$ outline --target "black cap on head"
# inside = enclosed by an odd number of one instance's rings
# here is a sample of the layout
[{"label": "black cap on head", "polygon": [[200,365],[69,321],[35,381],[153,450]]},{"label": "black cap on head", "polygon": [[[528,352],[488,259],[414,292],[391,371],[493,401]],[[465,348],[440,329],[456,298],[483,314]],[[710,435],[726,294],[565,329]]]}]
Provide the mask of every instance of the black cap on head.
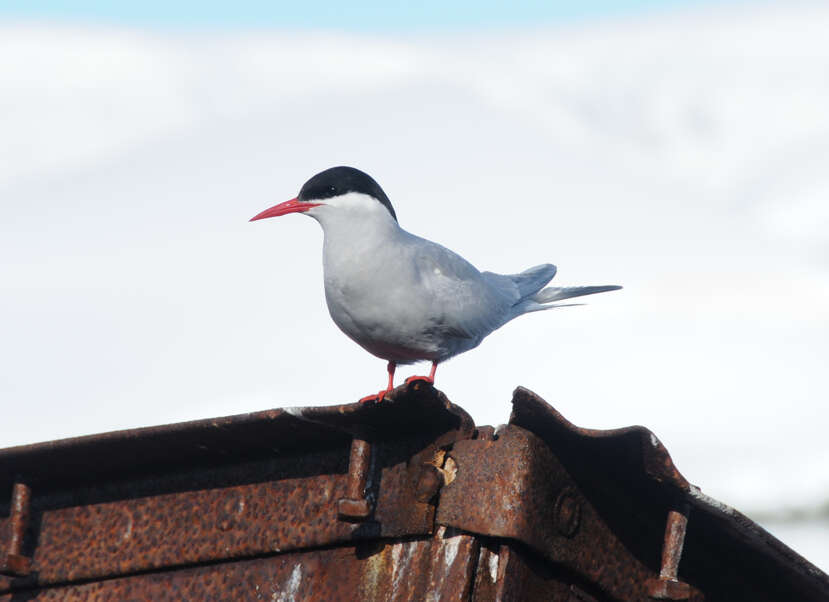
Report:
[{"label": "black cap on head", "polygon": [[338,166],[323,171],[310,178],[302,187],[298,196],[299,201],[309,202],[316,200],[322,200],[352,192],[366,194],[374,198],[385,207],[396,221],[396,214],[387,196],[377,182],[367,174],[357,169],[345,166]]}]

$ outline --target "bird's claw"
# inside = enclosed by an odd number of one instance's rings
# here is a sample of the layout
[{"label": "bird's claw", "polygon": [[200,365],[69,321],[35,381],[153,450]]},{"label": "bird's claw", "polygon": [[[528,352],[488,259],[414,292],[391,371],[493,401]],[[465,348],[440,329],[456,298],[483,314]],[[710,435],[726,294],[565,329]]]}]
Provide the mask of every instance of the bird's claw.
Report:
[{"label": "bird's claw", "polygon": [[375,394],[366,396],[358,400],[358,403],[364,404],[369,403],[380,403],[384,398],[388,390],[383,390]]},{"label": "bird's claw", "polygon": [[413,382],[425,382],[429,384],[434,384],[434,378],[427,376],[411,376],[406,379],[405,382],[407,385]]}]

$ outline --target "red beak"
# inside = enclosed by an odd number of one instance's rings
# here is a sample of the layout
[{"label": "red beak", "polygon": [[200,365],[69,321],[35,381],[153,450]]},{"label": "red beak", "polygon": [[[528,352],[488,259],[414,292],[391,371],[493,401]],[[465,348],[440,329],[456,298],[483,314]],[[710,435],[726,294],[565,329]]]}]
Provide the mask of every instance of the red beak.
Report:
[{"label": "red beak", "polygon": [[315,203],[301,202],[296,198],[276,205],[263,211],[252,218],[248,221],[255,221],[267,218],[285,215],[291,213],[307,211],[313,207],[317,206],[321,203]]}]

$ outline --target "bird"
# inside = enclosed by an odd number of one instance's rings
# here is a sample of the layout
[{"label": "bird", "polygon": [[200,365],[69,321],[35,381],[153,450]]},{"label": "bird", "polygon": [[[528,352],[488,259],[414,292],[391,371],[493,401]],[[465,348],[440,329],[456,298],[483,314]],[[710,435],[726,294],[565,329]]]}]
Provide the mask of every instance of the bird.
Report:
[{"label": "bird", "polygon": [[556,274],[556,266],[546,263],[509,275],[480,271],[460,255],[439,244],[410,233],[399,225],[396,213],[386,193],[371,176],[353,167],[337,166],[318,173],[305,182],[296,197],[257,213],[250,222],[298,212],[315,219],[323,229],[324,293],[330,316],[341,331],[371,354],[387,361],[388,382],[384,390],[362,398],[361,402],[381,402],[393,389],[395,369],[398,365],[424,361],[432,363],[429,375],[409,377],[406,383],[419,379],[433,385],[438,364],[478,346],[486,336],[520,315],[565,306],[557,301],[620,289],[619,285],[546,287]]}]

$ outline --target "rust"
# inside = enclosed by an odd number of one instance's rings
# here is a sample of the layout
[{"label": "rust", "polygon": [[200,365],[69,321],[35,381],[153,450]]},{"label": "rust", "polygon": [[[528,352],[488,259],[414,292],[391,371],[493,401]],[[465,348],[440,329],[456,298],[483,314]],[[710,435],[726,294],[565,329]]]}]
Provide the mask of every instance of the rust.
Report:
[{"label": "rust", "polygon": [[372,508],[369,501],[366,499],[340,498],[337,506],[339,519],[345,521],[359,522],[368,518],[371,514]]},{"label": "rust", "polygon": [[370,501],[366,497],[366,487],[369,475],[371,455],[371,447],[369,443],[355,437],[352,441],[350,455],[347,484],[345,497],[338,500],[338,513],[341,520],[363,521],[370,516],[372,509]]},{"label": "rust", "polygon": [[[21,492],[0,508],[0,550],[31,559],[31,568],[0,577],[0,600],[213,599],[254,600],[553,600],[592,601],[663,599],[714,600],[826,600],[829,587],[827,577],[744,516],[702,494],[682,477],[659,440],[642,426],[600,432],[576,427],[527,389],[516,389],[510,426],[476,428],[469,416],[428,383],[415,381],[392,391],[381,403],[276,410],[0,450],[0,487]],[[694,521],[686,521],[689,506],[694,508]]]},{"label": "rust", "polygon": [[456,443],[449,455],[457,463],[457,477],[441,491],[437,517],[438,523],[485,535],[513,539],[525,544],[551,562],[565,567],[581,579],[594,583],[606,595],[625,600],[641,600],[646,598],[645,583],[654,573],[627,549],[579,490],[567,472],[542,440],[520,427],[509,426],[499,429],[494,440],[465,440]]},{"label": "rust", "polygon": [[349,470],[346,490],[346,494],[349,498],[356,499],[363,499],[365,496],[365,490],[367,481],[371,455],[371,447],[369,443],[360,439],[355,438],[352,442],[350,453]]},{"label": "rust", "polygon": [[451,403],[441,391],[422,381],[413,381],[395,389],[386,395],[382,403],[362,404],[348,404],[340,406],[299,408],[294,414],[307,422],[324,425],[370,442],[394,439],[402,435],[415,433],[436,441],[438,447],[449,444],[456,439],[470,438],[474,435],[475,427],[471,417],[461,408]]},{"label": "rust", "polygon": [[[653,578],[657,577],[662,567],[660,560],[667,511],[687,504],[694,509],[694,520],[688,523],[683,546],[681,569],[676,578],[717,599],[786,600],[824,600],[829,598],[829,577],[736,510],[706,496],[681,475],[664,446],[652,432],[641,426],[602,431],[576,427],[532,391],[519,387],[514,392],[510,423],[527,429],[543,439],[571,476],[576,486],[628,550],[651,569]],[[664,585],[666,595],[684,595],[684,585]]]},{"label": "rust", "polygon": [[687,504],[680,510],[669,510],[667,518],[663,545],[661,569],[658,578],[653,578],[648,581],[648,591],[651,598],[655,600],[688,600],[692,592],[688,585],[678,580],[678,569],[682,554],[685,535],[687,527],[689,510]]},{"label": "rust", "polygon": [[667,519],[660,574],[660,578],[672,580],[676,580],[677,578],[679,564],[681,557],[688,520],[688,509],[687,506],[682,511],[670,510]]},{"label": "rust", "polygon": [[[436,449],[432,458],[422,464],[415,491],[415,495],[416,499],[422,502],[428,502],[434,499],[443,485],[454,480],[454,463],[447,458],[445,449]],[[448,461],[449,465],[445,469],[443,464]]]},{"label": "rust", "polygon": [[[39,484],[32,506],[34,551],[31,576],[13,581],[0,575],[0,589],[104,578],[135,572],[382,538],[428,535],[434,531],[435,500],[417,500],[416,491],[424,464],[435,461],[457,439],[474,435],[474,425],[468,415],[430,386],[418,383],[394,390],[382,404],[362,404],[268,412],[95,436],[0,451],[0,482],[19,472]],[[340,512],[367,517],[359,523],[339,521]],[[0,533],[8,532],[12,518],[0,520]],[[55,469],[56,462],[64,462],[63,471]]]},{"label": "rust", "polygon": [[421,602],[425,600],[461,601],[470,599],[479,548],[477,540],[471,535],[441,529],[432,536],[372,545],[364,544],[286,553],[264,558],[258,558],[129,576],[88,583],[65,585],[17,594],[0,595],[0,602],[12,602],[25,595],[25,599],[40,602],[90,602],[117,600],[142,600],[165,601],[192,600],[281,601],[317,600],[350,602],[356,600],[371,602]]},{"label": "rust", "polygon": [[428,502],[433,499],[444,482],[444,478],[441,469],[430,463],[424,463],[416,486],[415,497],[419,502]]},{"label": "rust", "polygon": [[25,534],[29,524],[31,500],[31,490],[25,483],[18,483],[13,484],[10,507],[10,515],[7,527],[8,534],[5,552],[0,555],[0,573],[11,576],[23,576],[28,575],[31,569],[31,559],[22,553]]},{"label": "rust", "polygon": [[474,438],[480,440],[486,440],[490,441],[495,439],[495,431],[494,427],[486,425],[488,426],[482,426],[477,428]]},{"label": "rust", "polygon": [[581,503],[576,490],[572,487],[564,487],[558,495],[555,502],[553,510],[555,518],[555,523],[558,533],[568,538],[572,538],[578,530],[581,522]]},{"label": "rust", "polygon": [[609,454],[615,454],[615,461],[607,468],[617,471],[621,469],[635,473],[644,472],[646,476],[657,482],[664,483],[682,491],[690,491],[690,485],[674,464],[665,447],[651,431],[641,426],[636,426],[607,430],[587,429],[574,425],[547,403],[529,390],[518,387],[513,394],[513,410],[509,423],[521,426],[547,440],[558,439],[557,449],[562,448],[565,441],[579,451],[588,452],[589,448],[611,450]]},{"label": "rust", "polygon": [[39,543],[33,559],[40,584],[104,577],[120,573],[171,567],[232,557],[241,557],[348,541],[359,536],[354,526],[337,520],[335,501],[345,490],[344,475],[320,476],[164,495],[43,511],[40,518]]},{"label": "rust", "polygon": [[572,602],[602,602],[611,600],[592,584],[580,580],[578,576],[548,563],[525,548],[496,539],[482,538],[472,598],[473,602],[518,602],[542,600],[550,600]]},{"label": "rust", "polygon": [[671,600],[678,601],[689,600],[691,596],[691,589],[688,584],[675,580],[655,578],[648,582],[649,595],[652,600]]}]

